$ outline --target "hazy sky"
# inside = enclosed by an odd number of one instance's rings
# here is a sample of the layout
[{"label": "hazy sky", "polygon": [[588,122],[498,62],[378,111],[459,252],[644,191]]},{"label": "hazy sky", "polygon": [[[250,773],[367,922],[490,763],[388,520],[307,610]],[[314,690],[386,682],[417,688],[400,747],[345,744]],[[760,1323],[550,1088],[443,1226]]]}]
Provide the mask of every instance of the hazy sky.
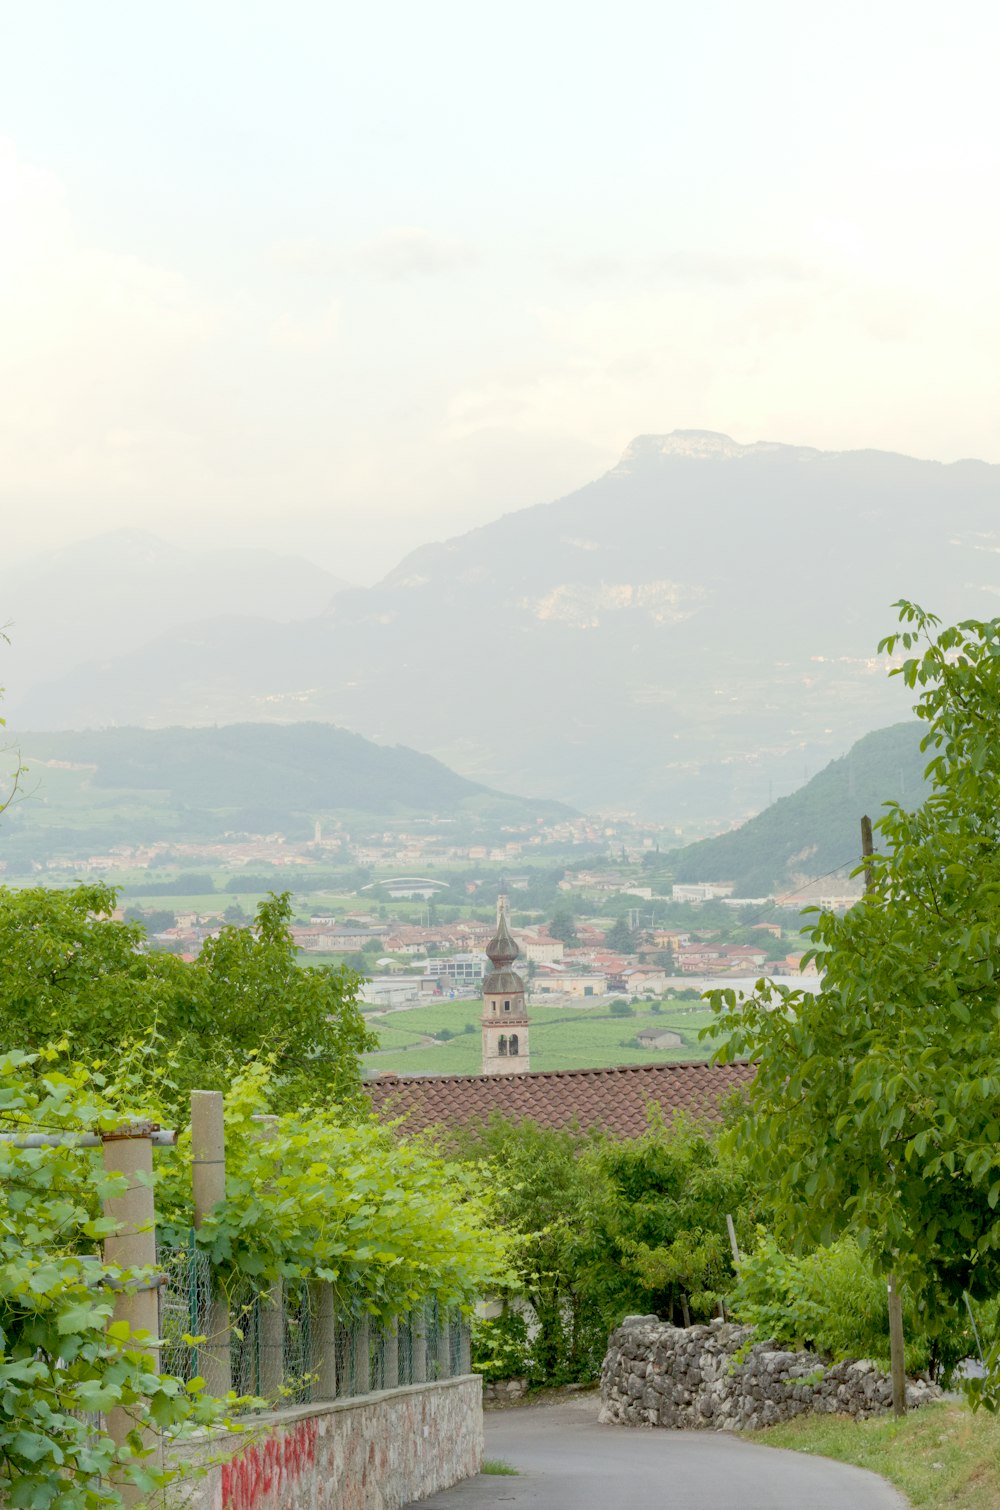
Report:
[{"label": "hazy sky", "polygon": [[159,7],[130,0],[0,0],[0,495],[5,553],[21,553],[125,523],[179,540],[239,541],[305,551],[354,581],[373,580],[413,546],[564,492],[605,470],[635,433],[693,427],[832,448],[878,446],[946,460],[973,455],[1000,462],[1000,162],[1000,8],[994,3],[875,0],[834,6],[802,0],[504,1],[175,0]]}]

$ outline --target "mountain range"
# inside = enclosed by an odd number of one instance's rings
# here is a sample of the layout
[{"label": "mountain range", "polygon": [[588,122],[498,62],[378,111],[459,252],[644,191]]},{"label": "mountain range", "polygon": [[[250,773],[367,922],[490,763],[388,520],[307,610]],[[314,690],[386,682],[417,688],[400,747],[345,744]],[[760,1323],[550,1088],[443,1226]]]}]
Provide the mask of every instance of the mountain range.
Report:
[{"label": "mountain range", "polygon": [[867,813],[876,822],[891,801],[910,809],[919,806],[927,792],[924,772],[933,752],[922,752],[919,744],[927,728],[913,719],[863,736],[843,757],[834,760],[796,792],[779,800],[733,831],[683,847],[664,857],[676,882],[732,881],[737,897],[778,896],[790,894],[814,878],[838,876],[826,887],[830,893],[839,894],[860,856],[860,817]]},{"label": "mountain range", "polygon": [[18,734],[11,739],[27,769],[19,799],[2,815],[2,856],[10,865],[60,854],[73,858],[105,851],[116,844],[134,845],[155,841],[213,842],[227,833],[281,833],[290,839],[310,840],[317,820],[345,820],[353,826],[427,816],[446,820],[455,839],[499,835],[502,826],[558,820],[572,815],[566,806],[509,796],[457,775],[435,759],[401,746],[378,746],[356,734],[320,722],[145,730],[130,728]]},{"label": "mountain range", "polygon": [[[895,621],[894,600],[910,597],[945,618],[993,615],[1000,592],[1000,467],[969,460],[945,465],[877,451],[831,452],[771,443],[744,445],[708,431],[639,436],[609,473],[564,498],[506,514],[491,524],[414,552],[374,588],[341,588],[319,577],[284,620],[269,586],[252,595],[257,604],[199,597],[185,621],[163,628],[131,598],[121,603],[115,627],[87,634],[88,583],[65,589],[84,631],[62,636],[63,674],[37,676],[29,687],[8,674],[10,713],[19,726],[40,728],[321,720],[429,752],[472,779],[521,794],[553,796],[581,808],[638,812],[679,826],[737,819],[790,792],[864,733],[906,716],[910,698],[874,652]],[[16,627],[9,664],[35,653]]]}]

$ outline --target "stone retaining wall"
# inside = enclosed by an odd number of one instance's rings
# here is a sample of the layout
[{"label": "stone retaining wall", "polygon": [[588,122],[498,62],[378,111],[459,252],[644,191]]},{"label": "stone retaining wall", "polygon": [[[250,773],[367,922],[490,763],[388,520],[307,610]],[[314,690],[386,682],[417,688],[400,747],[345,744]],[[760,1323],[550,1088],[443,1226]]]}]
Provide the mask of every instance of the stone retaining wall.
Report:
[{"label": "stone retaining wall", "polygon": [[513,1404],[518,1402],[526,1395],[528,1388],[528,1380],[524,1378],[515,1378],[510,1380],[484,1381],[483,1386],[483,1400],[484,1406]]},{"label": "stone retaining wall", "polygon": [[204,1477],[189,1477],[172,1489],[171,1503],[189,1510],[394,1510],[450,1486],[478,1472],[483,1448],[481,1377],[469,1376],[275,1412],[253,1419],[244,1435],[223,1434],[201,1445],[200,1459],[226,1458],[212,1466]]},{"label": "stone retaining wall", "polygon": [[[611,1336],[601,1375],[602,1421],[611,1424],[718,1429],[758,1429],[809,1411],[839,1412],[861,1419],[889,1411],[892,1398],[891,1379],[866,1360],[826,1366],[814,1353],[777,1351],[768,1340],[752,1345],[753,1328],[720,1322],[680,1330],[651,1317],[630,1318]],[[907,1384],[908,1405],[917,1406],[941,1395],[936,1386],[913,1380]]]}]

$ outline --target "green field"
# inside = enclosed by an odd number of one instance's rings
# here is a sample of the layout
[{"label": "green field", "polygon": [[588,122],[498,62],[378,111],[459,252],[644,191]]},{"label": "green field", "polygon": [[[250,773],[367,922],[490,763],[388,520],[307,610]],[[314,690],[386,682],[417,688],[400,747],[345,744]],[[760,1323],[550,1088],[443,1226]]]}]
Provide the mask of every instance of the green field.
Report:
[{"label": "green field", "polygon": [[[640,1003],[633,1017],[610,1017],[605,1006],[586,1009],[529,1006],[531,1069],[538,1070],[609,1067],[613,1065],[672,1062],[707,1058],[708,1047],[699,1041],[698,1031],[711,1021],[711,1013],[703,1008],[666,1003],[657,1015],[649,1010],[651,1003]],[[481,1002],[476,999],[437,1003],[368,1016],[368,1026],[379,1035],[382,1049],[365,1057],[368,1070],[404,1073],[475,1074],[481,1067],[481,1045],[479,1033]],[[651,1027],[680,1036],[681,1044],[647,1048],[634,1045],[635,1034]],[[444,1030],[456,1035],[432,1045],[408,1047],[408,1043],[421,1044],[423,1035],[435,1035]],[[475,1031],[465,1032],[467,1023]]]}]

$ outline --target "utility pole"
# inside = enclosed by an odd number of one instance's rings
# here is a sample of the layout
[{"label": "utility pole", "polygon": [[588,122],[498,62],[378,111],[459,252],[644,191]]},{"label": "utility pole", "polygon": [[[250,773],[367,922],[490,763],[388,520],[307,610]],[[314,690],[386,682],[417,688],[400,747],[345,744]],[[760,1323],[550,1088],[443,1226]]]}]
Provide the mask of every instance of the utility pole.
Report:
[{"label": "utility pole", "polygon": [[[896,1417],[902,1417],[906,1412],[905,1350],[901,1296],[894,1271],[888,1277],[887,1283],[893,1411]],[[866,894],[870,896],[874,890],[874,872],[870,862],[874,851],[871,819],[866,814],[861,820],[862,855],[865,862],[865,876]]]}]

